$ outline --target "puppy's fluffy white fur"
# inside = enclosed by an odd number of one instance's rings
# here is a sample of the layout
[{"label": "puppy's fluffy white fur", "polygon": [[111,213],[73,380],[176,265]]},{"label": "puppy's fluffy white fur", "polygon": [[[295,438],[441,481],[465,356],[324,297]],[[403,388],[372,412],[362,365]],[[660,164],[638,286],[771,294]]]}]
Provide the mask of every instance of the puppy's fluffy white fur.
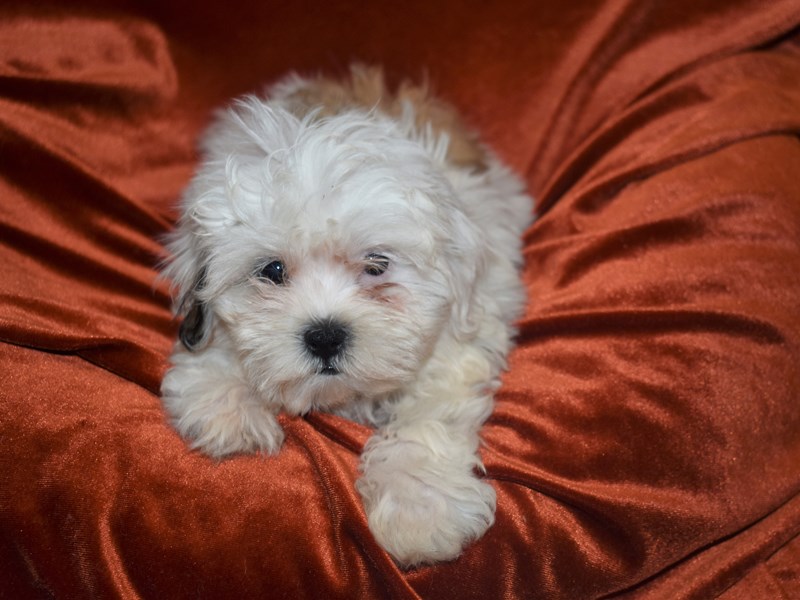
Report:
[{"label": "puppy's fluffy white fur", "polygon": [[[495,492],[480,476],[479,429],[492,410],[493,398],[525,296],[519,278],[521,231],[532,219],[532,203],[519,179],[460,127],[456,115],[421,88],[407,85],[390,94],[379,71],[354,67],[350,78],[340,82],[294,75],[269,89],[265,97],[246,96],[222,112],[203,140],[204,161],[182,198],[182,215],[168,245],[171,256],[164,271],[176,288],[176,311],[185,318],[162,387],[163,402],[175,427],[194,447],[216,458],[243,452],[277,453],[284,437],[275,415],[281,410],[297,415],[313,410],[331,411],[377,427],[362,455],[362,475],[357,483],[375,539],[404,567],[458,557],[465,544],[481,536],[494,520]],[[333,343],[322,333],[327,351],[314,353],[307,331],[333,324],[344,334]]]}]

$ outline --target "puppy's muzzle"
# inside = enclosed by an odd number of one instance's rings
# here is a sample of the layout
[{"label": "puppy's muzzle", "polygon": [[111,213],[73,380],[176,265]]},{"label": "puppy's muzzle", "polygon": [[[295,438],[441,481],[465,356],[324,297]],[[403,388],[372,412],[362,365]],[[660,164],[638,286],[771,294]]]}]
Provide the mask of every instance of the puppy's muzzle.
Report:
[{"label": "puppy's muzzle", "polygon": [[350,336],[348,329],[337,321],[326,321],[328,322],[317,323],[308,328],[302,336],[309,353],[323,361],[324,367],[320,372],[324,374],[337,374],[337,370],[332,364],[333,360],[343,352]]}]

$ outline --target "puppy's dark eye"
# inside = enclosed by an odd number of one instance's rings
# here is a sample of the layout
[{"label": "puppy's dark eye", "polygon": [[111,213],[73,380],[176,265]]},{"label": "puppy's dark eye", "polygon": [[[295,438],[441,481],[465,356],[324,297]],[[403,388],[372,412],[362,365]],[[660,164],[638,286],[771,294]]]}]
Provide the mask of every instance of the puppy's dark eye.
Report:
[{"label": "puppy's dark eye", "polygon": [[278,260],[275,260],[265,265],[258,271],[257,276],[261,279],[270,281],[278,285],[283,285],[286,281],[286,269],[284,263]]},{"label": "puppy's dark eye", "polygon": [[389,259],[385,256],[374,253],[366,255],[365,260],[364,273],[368,275],[377,277],[385,273],[389,266]]}]

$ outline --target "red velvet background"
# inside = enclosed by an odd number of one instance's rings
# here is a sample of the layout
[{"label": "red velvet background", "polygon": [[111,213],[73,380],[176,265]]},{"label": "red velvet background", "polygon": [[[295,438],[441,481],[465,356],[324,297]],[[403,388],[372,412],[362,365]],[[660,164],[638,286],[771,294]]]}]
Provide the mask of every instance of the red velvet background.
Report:
[{"label": "red velvet background", "polygon": [[[562,0],[558,2],[236,2],[5,2],[0,9],[0,534],[0,598],[223,598],[800,598],[800,118],[800,4],[795,0]],[[288,440],[278,458],[240,457],[217,464],[188,450],[166,422],[156,393],[174,333],[164,284],[154,283],[160,236],[171,227],[174,203],[195,166],[194,142],[213,108],[292,69],[341,73],[352,59],[385,66],[392,79],[427,73],[432,83],[528,182],[542,215],[525,237],[530,302],[494,414],[484,430],[483,458],[498,495],[497,523],[456,562],[401,572],[372,540],[354,487],[359,451],[370,430],[327,415],[283,420]]]}]

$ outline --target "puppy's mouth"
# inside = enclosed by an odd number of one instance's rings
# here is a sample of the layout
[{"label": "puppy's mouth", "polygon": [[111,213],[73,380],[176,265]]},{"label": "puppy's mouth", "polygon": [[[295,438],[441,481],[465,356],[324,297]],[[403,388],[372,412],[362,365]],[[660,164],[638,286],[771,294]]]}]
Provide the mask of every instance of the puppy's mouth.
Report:
[{"label": "puppy's mouth", "polygon": [[339,375],[341,371],[335,360],[329,359],[321,360],[317,366],[315,373],[318,375],[327,376],[334,376]]},{"label": "puppy's mouth", "polygon": [[330,376],[334,376],[340,373],[339,369],[331,365],[323,365],[318,369],[317,374],[321,375]]}]

